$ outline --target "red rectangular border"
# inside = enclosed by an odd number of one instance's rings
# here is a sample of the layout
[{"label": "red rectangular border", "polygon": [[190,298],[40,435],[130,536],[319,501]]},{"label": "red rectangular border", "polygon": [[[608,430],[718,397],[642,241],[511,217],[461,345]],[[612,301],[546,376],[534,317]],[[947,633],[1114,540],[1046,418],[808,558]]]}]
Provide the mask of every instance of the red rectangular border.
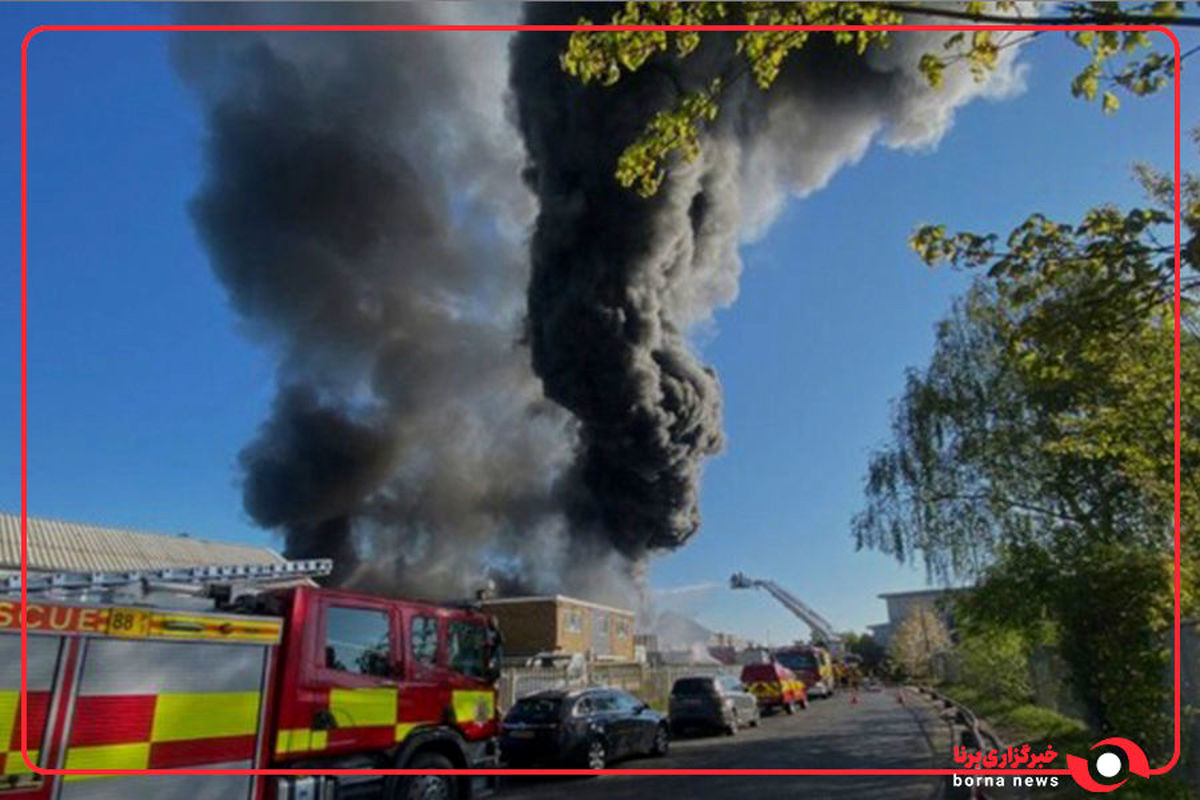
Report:
[{"label": "red rectangular border", "polygon": [[[1180,638],[1181,622],[1181,485],[1180,462],[1181,411],[1181,269],[1180,44],[1174,33],[1164,25],[1071,25],[1061,24],[773,26],[767,25],[661,26],[565,25],[160,25],[41,25],[27,32],[21,47],[21,537],[22,613],[21,640],[21,699],[24,708],[27,688],[27,631],[25,623],[27,566],[27,166],[27,60],[29,44],[36,35],[49,32],[146,31],[170,32],[361,31],[400,32],[435,31],[525,31],[564,32],[580,30],[603,31],[800,31],[998,31],[1031,32],[1134,31],[1162,33],[1170,40],[1174,53],[1174,228],[1175,244],[1174,475],[1175,479],[1174,572],[1174,754],[1165,765],[1149,770],[1152,775],[1166,774],[1178,764],[1181,754]],[[945,776],[965,773],[960,769],[610,769],[484,770],[454,769],[446,770],[422,770],[420,774],[474,775],[749,775]],[[21,754],[28,768],[40,775],[295,775],[404,775],[414,770],[333,769],[320,772],[295,769],[234,769],[224,770],[152,769],[74,770],[41,768],[30,762],[27,746],[27,717],[21,714]],[[971,775],[996,775],[1071,774],[1067,770],[973,769]]]}]

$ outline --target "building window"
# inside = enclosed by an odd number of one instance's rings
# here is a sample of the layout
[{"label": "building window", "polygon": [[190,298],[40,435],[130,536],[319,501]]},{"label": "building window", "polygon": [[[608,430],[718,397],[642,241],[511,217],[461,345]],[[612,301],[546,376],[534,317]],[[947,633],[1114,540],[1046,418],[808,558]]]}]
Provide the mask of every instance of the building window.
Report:
[{"label": "building window", "polygon": [[438,627],[436,618],[421,616],[412,617],[411,626],[411,652],[415,662],[430,665],[435,663],[437,650],[438,636]]},{"label": "building window", "polygon": [[604,635],[608,635],[610,628],[608,615],[603,613],[597,613],[599,632]]},{"label": "building window", "polygon": [[568,609],[564,611],[563,620],[563,628],[565,633],[582,633],[583,629],[583,625],[582,612],[576,609]]},{"label": "building window", "polygon": [[366,609],[330,606],[326,613],[325,667],[340,671],[388,678],[392,672],[390,655],[391,645],[388,616],[385,612]]},{"label": "building window", "polygon": [[616,636],[619,638],[628,638],[630,631],[629,621],[622,619],[618,619],[615,624]]}]

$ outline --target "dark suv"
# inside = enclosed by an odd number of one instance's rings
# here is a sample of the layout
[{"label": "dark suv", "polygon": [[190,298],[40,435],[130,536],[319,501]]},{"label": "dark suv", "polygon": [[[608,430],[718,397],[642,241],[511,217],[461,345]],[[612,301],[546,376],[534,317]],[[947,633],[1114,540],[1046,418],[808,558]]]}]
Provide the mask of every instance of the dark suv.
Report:
[{"label": "dark suv", "polygon": [[669,746],[670,733],[667,718],[630,694],[615,689],[587,689],[571,692],[561,690],[543,691],[518,700],[503,718],[501,730],[501,754],[508,766],[518,768],[538,763],[548,763],[599,769],[618,759],[638,755],[665,755]]},{"label": "dark suv", "polygon": [[697,676],[677,679],[672,688],[669,701],[669,715],[673,729],[677,732],[689,728],[699,728],[723,730],[732,735],[743,725],[757,726],[760,718],[756,696],[747,692],[739,680],[731,677],[717,676]]}]

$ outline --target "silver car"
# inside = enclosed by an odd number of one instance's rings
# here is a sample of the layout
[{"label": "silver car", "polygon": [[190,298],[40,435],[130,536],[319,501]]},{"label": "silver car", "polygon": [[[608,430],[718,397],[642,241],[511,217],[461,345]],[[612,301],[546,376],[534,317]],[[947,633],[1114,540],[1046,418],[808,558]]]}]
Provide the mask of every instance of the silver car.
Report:
[{"label": "silver car", "polygon": [[677,732],[693,729],[721,730],[733,736],[743,726],[757,726],[760,718],[757,698],[748,692],[738,679],[724,676],[694,676],[677,679],[673,685],[669,700],[669,716],[673,730]]}]

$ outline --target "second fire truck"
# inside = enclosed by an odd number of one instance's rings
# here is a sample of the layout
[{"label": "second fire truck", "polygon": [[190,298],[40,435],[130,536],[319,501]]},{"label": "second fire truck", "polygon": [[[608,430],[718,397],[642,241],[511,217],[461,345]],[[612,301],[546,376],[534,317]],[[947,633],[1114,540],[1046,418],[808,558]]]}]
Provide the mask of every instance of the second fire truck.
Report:
[{"label": "second fire truck", "polygon": [[[27,706],[20,702],[20,611],[18,579],[0,579],[0,800],[176,798],[183,800],[346,798],[363,789],[392,800],[463,800],[491,787],[490,777],[430,774],[249,776],[244,770],[284,768],[318,772],[329,769],[496,769],[500,640],[493,619],[475,608],[434,605],[303,585],[266,590],[259,586],[329,573],[330,562],[321,560],[260,567],[214,567],[146,573],[52,576],[30,580],[27,588]],[[31,762],[42,769],[71,771],[75,774],[37,774],[21,753],[21,716],[27,720],[26,748]],[[142,771],[182,770],[191,774],[149,774]]]}]

